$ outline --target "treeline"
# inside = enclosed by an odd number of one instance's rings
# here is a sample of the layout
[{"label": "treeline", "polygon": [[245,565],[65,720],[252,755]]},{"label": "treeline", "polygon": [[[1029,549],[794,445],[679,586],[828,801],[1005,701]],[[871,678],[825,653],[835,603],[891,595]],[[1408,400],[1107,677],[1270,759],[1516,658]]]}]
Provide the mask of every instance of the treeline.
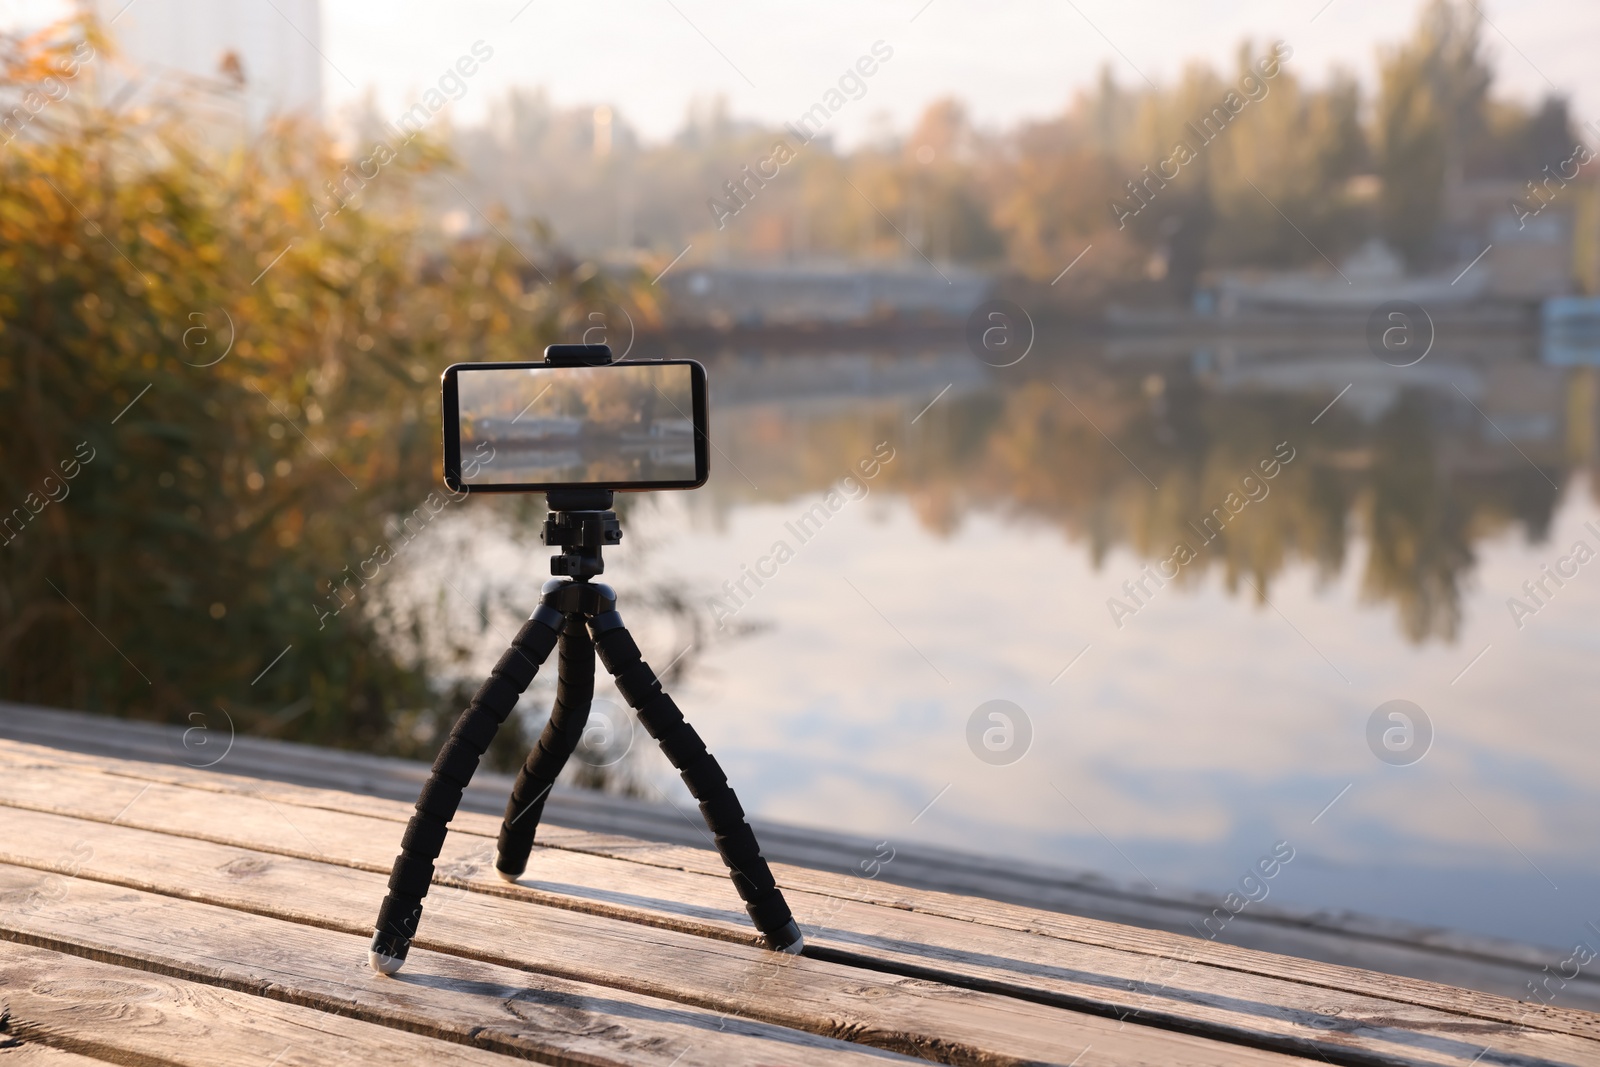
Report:
[{"label": "treeline", "polygon": [[[1415,269],[1439,268],[1477,253],[1451,224],[1449,199],[1465,183],[1489,178],[1510,184],[1536,205],[1582,168],[1572,157],[1579,142],[1563,98],[1552,96],[1533,109],[1495,96],[1480,14],[1468,0],[1430,0],[1409,40],[1380,50],[1378,85],[1370,93],[1347,71],[1315,82],[1300,68],[1291,42],[1243,42],[1231,70],[1195,62],[1171,85],[1120,82],[1108,69],[1054,118],[998,132],[976,128],[958,99],[934,103],[910,132],[845,153],[833,151],[825,136],[805,143],[792,127],[768,128],[731,118],[722,102],[697,107],[670,143],[646,144],[609,108],[557,110],[538,92],[516,92],[498,104],[487,125],[454,132],[467,186],[518,215],[547,217],[563,238],[594,254],[674,254],[692,241],[697,256],[774,261],[817,258],[952,261],[1016,272],[1047,283],[1092,243],[1094,251],[1074,271],[1074,292],[1093,297],[1109,287],[1144,286],[1186,296],[1205,268],[1297,266],[1338,259],[1372,236],[1386,240]],[[451,190],[442,189],[440,210],[463,208]]]}]

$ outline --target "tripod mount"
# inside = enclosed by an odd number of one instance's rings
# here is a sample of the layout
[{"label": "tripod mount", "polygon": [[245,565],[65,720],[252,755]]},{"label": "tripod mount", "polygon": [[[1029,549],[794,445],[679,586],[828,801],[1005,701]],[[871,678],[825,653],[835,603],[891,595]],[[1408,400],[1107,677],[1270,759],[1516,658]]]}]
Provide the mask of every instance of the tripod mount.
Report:
[{"label": "tripod mount", "polygon": [[[557,694],[550,719],[517,776],[497,841],[496,871],[512,883],[525,871],[548,793],[582,737],[593,698],[596,656],[614,678],[619,691],[671,762],[697,801],[748,915],[771,949],[799,954],[803,938],[725,774],[661,684],[623,624],[612,587],[590,580],[604,571],[602,548],[620,543],[621,529],[610,490],[568,489],[547,492],[550,511],[541,533],[545,544],[562,549],[549,562],[554,579],[544,584],[540,603],[459,718],[436,759],[408,823],[377,919],[368,962],[380,973],[393,974],[401,968],[413,941],[449,824],[483,753],[547,658],[559,646]],[[604,346],[550,346],[595,349]]]}]

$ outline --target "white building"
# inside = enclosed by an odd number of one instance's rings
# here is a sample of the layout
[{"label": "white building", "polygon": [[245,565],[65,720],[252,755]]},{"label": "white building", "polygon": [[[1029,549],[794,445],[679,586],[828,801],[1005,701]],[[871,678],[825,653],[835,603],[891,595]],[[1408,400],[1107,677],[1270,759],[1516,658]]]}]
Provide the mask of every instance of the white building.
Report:
[{"label": "white building", "polygon": [[[80,0],[113,35],[122,69],[111,81],[139,78],[174,86],[205,86],[238,90],[251,126],[258,126],[267,116],[294,113],[320,119],[322,111],[322,82],[326,61],[322,55],[320,0]],[[114,94],[119,85],[106,86]]]}]

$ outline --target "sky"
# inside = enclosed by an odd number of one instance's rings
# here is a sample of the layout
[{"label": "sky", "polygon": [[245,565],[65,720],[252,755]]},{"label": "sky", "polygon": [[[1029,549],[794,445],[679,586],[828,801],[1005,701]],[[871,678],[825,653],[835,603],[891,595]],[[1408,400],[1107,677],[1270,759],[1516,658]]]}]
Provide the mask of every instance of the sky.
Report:
[{"label": "sky", "polygon": [[[1287,41],[1296,52],[1290,66],[1318,81],[1337,63],[1371,77],[1377,46],[1409,35],[1422,0],[1174,0],[1143,4],[1120,0],[1068,0],[1058,3],[951,0],[821,0],[754,4],[715,3],[710,0],[625,0],[577,5],[540,0],[464,0],[445,5],[417,0],[324,0],[324,49],[337,69],[325,81],[333,107],[358,95],[354,86],[378,85],[384,104],[401,110],[449,63],[480,39],[496,50],[459,106],[458,120],[470,121],[509,86],[545,86],[558,104],[608,103],[650,138],[665,137],[681,126],[689,100],[724,95],[733,115],[775,121],[798,118],[879,40],[894,52],[835,121],[841,141],[859,140],[884,124],[904,131],[930,101],[953,94],[968,102],[979,122],[1000,126],[1055,113],[1107,63],[1121,82],[1170,81],[1195,57],[1229,65],[1242,39]],[[1589,0],[1478,0],[1494,28],[1487,33],[1505,91],[1529,99],[1556,88],[1572,94],[1585,118],[1600,117],[1600,77],[1588,52],[1600,35],[1600,6]]]},{"label": "sky", "polygon": [[[649,139],[665,138],[681,126],[691,100],[725,96],[733,116],[776,122],[795,119],[833,87],[842,73],[881,41],[893,54],[867,82],[867,93],[844,108],[832,125],[845,145],[887,130],[906,130],[929,102],[951,94],[965,100],[980,124],[1002,126],[1055,113],[1107,63],[1124,83],[1169,82],[1194,57],[1229,66],[1241,40],[1286,40],[1296,53],[1288,66],[1317,82],[1337,63],[1371,79],[1376,47],[1408,36],[1424,0],[1063,0],[1059,3],[951,0],[817,0],[732,4],[701,0],[615,0],[577,5],[540,0],[322,0],[320,37],[328,113],[336,115],[371,88],[384,112],[404,111],[477,41],[493,50],[455,108],[457,122],[475,123],[510,86],[544,87],[559,106],[608,103]],[[1486,34],[1500,74],[1500,91],[1528,100],[1556,88],[1573,96],[1580,118],[1600,120],[1600,76],[1586,52],[1600,36],[1600,5],[1588,0],[1476,0],[1492,25]],[[0,0],[0,25],[37,21],[67,7],[69,0]]]}]

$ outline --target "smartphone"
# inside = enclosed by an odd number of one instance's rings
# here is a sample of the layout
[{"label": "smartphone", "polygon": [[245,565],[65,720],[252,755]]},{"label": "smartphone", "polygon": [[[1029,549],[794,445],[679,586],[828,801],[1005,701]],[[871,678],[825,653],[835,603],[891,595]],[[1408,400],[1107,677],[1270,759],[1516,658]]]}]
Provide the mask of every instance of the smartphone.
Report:
[{"label": "smartphone", "polygon": [[442,376],[445,481],[454,492],[538,492],[567,488],[627,490],[693,489],[705,484],[710,470],[705,368],[694,360],[659,360],[571,366],[542,362],[467,363],[450,366]]}]

